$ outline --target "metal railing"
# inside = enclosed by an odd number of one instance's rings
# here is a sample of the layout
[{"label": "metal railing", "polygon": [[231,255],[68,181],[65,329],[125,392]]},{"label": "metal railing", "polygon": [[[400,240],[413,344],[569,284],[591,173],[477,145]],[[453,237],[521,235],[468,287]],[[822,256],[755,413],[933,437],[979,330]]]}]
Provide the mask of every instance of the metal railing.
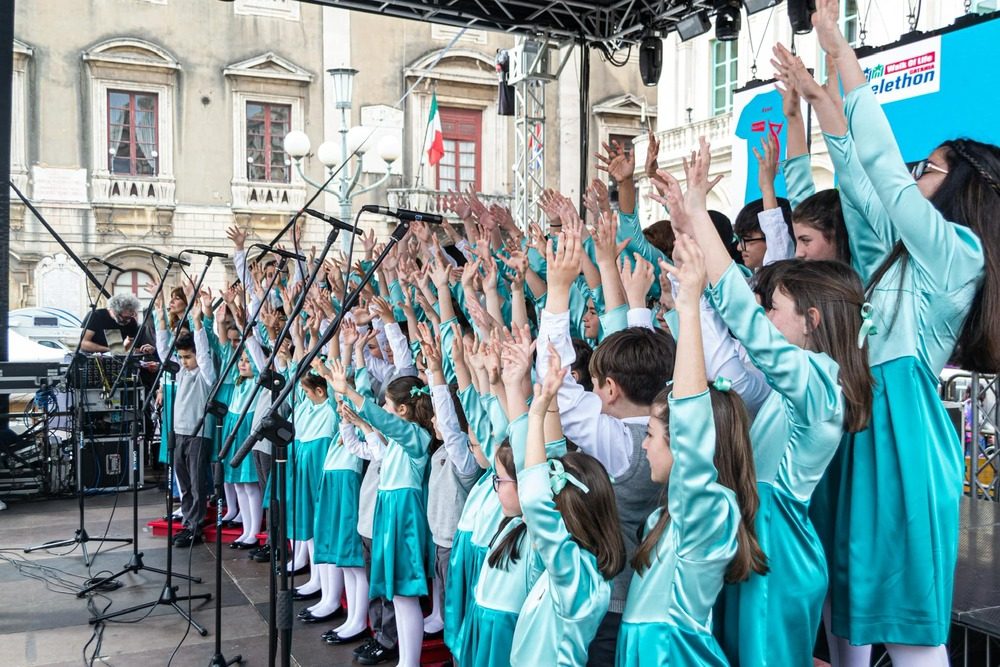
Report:
[{"label": "metal railing", "polygon": [[[447,197],[450,193],[446,191],[421,188],[397,188],[388,190],[388,198],[389,206],[395,208],[401,208],[445,215],[457,221],[457,217],[450,211],[444,210]],[[478,193],[479,198],[487,207],[494,203],[509,207],[512,205],[513,197],[509,195],[490,195]]]}]

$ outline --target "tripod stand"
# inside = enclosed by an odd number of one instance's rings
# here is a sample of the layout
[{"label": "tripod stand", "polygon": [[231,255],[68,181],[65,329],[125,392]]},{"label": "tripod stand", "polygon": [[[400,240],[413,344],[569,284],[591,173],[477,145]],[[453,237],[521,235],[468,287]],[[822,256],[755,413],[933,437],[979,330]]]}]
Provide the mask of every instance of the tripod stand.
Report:
[{"label": "tripod stand", "polygon": [[[76,393],[74,407],[74,428],[77,435],[76,462],[76,477],[79,512],[79,527],[72,538],[52,541],[25,548],[24,553],[55,548],[59,548],[77,544],[81,546],[85,566],[89,567],[91,563],[87,546],[88,542],[119,542],[125,544],[133,542],[132,538],[91,537],[87,532],[84,524],[85,518],[85,506],[82,469],[83,452],[85,447],[84,426],[84,403],[86,394],[85,367],[87,358],[81,351],[82,343],[87,331],[87,327],[82,327],[80,337],[73,355],[72,368],[76,378]],[[106,271],[105,276],[98,293],[90,303],[90,310],[87,322],[92,322],[101,294],[107,294],[106,285],[113,269],[109,266]]]},{"label": "tripod stand", "polygon": [[[138,453],[139,441],[139,423],[140,419],[145,422],[141,408],[141,393],[139,389],[138,368],[134,377],[132,406],[133,414],[131,429],[131,436],[130,459],[132,463],[133,475],[132,493],[133,507],[133,536],[132,541],[133,549],[131,558],[123,569],[111,575],[95,580],[88,586],[77,593],[78,598],[84,597],[90,592],[128,573],[137,573],[142,570],[146,570],[165,575],[168,571],[146,565],[143,560],[144,553],[138,550],[139,529],[138,524],[138,496],[139,486],[138,481],[140,457]],[[201,578],[173,572],[174,577],[201,583]],[[123,375],[127,369],[122,369]]]},{"label": "tripod stand", "polygon": [[[179,603],[184,601],[201,600],[209,601],[212,597],[211,593],[182,596],[177,596],[177,588],[172,584],[173,538],[173,499],[169,485],[166,492],[167,514],[168,518],[166,578],[159,596],[156,600],[109,613],[92,617],[88,623],[93,624],[140,610],[153,608],[160,605],[170,606],[202,636],[207,636],[208,630],[194,620],[188,612]],[[193,295],[178,323],[178,330],[181,322],[185,322],[199,293],[213,258],[210,254],[193,289]],[[180,367],[169,359],[176,349],[178,336],[176,334],[166,353],[157,376],[157,381],[167,367],[174,369],[167,372],[177,372]],[[167,470],[173,470],[176,441],[175,431],[171,429],[167,436]],[[197,473],[193,478],[193,484],[200,484],[200,477]],[[176,397],[170,408],[176,412]],[[151,402],[148,396],[143,409]]]}]

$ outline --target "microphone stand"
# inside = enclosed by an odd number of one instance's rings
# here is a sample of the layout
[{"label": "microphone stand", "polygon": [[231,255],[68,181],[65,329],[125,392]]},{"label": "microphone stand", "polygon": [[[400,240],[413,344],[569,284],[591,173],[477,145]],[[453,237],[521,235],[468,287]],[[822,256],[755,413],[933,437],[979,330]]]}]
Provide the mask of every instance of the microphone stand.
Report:
[{"label": "microphone stand", "polygon": [[[132,450],[131,455],[134,474],[132,487],[133,505],[133,520],[132,557],[123,569],[111,575],[95,580],[76,594],[80,599],[99,587],[128,573],[137,573],[143,569],[165,575],[168,571],[146,565],[143,560],[144,553],[138,550],[139,529],[138,524],[138,484],[139,460],[138,452],[139,442],[139,420],[143,421],[143,430],[146,431],[145,410],[140,409],[141,397],[139,389],[138,362],[133,354],[138,342],[138,336],[131,347],[113,387],[118,387],[118,383],[131,366],[135,372],[133,392],[133,421],[131,431]],[[164,288],[166,279],[177,259],[168,256],[166,267],[160,279],[156,292],[151,300],[139,329],[140,332],[145,331],[147,323],[158,299]],[[173,572],[172,576],[201,583],[201,578]],[[115,389],[113,388],[109,395],[115,396]]]},{"label": "microphone stand", "polygon": [[[84,526],[85,514],[85,499],[82,469],[83,452],[86,445],[84,434],[84,404],[86,396],[85,377],[85,368],[88,357],[80,350],[88,328],[83,326],[75,349],[72,355],[71,370],[75,375],[76,394],[74,408],[74,428],[77,440],[76,455],[76,475],[79,516],[79,527],[72,538],[50,541],[23,549],[24,553],[79,544],[81,547],[85,566],[90,567],[91,563],[87,548],[87,542],[120,542],[126,544],[133,542],[131,538],[90,537]],[[111,267],[107,267],[103,281],[99,283],[85,267],[86,274],[98,285],[99,293],[90,301],[90,310],[86,321],[87,325],[92,321],[102,294],[109,295],[106,286],[112,272]],[[34,208],[22,195],[22,199],[34,213]],[[86,266],[73,255],[77,262]]]},{"label": "microphone stand", "polygon": [[[208,630],[196,622],[192,617],[179,603],[183,601],[202,600],[208,601],[213,597],[211,593],[182,596],[177,596],[177,587],[172,585],[173,525],[173,500],[172,491],[168,483],[166,493],[166,504],[168,520],[166,578],[159,596],[156,600],[116,611],[92,617],[88,623],[93,624],[140,610],[153,608],[162,605],[171,607],[204,637],[208,634]],[[199,298],[200,291],[214,256],[208,255],[191,297],[182,316],[174,330],[174,335],[154,381],[153,387],[159,382],[175,351],[180,328],[186,322],[194,304],[194,300]],[[174,463],[175,433],[173,426],[167,436],[167,468],[172,471]],[[151,401],[152,391],[144,403],[143,412],[147,409]],[[201,484],[200,471],[192,483]],[[176,413],[176,396],[170,408]]]}]

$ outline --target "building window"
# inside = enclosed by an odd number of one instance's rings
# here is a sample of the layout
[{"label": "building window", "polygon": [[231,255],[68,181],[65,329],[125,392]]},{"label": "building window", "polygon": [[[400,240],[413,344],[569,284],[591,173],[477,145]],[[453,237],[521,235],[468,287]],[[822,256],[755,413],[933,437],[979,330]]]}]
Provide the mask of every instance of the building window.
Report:
[{"label": "building window", "polygon": [[446,108],[440,108],[441,119],[445,153],[438,165],[438,189],[461,191],[471,186],[478,192],[481,186],[481,156],[482,112],[477,110]]},{"label": "building window", "polygon": [[995,12],[1000,8],[1000,0],[972,0],[969,11],[973,13],[984,14]]},{"label": "building window", "polygon": [[249,181],[256,182],[289,183],[289,168],[283,146],[284,139],[290,128],[291,105],[249,102],[246,105],[246,125],[247,177]]},{"label": "building window", "polygon": [[140,176],[154,176],[158,174],[158,144],[157,115],[158,99],[156,94],[119,91],[108,91],[108,170],[114,174]]},{"label": "building window", "polygon": [[136,270],[121,272],[115,280],[114,285],[113,293],[130,293],[137,297],[144,306],[148,305],[151,295],[146,292],[145,287],[154,283],[151,276],[145,272]]},{"label": "building window", "polygon": [[710,47],[712,51],[712,115],[718,115],[731,112],[733,92],[737,84],[738,47],[738,41],[726,41],[712,40]]}]

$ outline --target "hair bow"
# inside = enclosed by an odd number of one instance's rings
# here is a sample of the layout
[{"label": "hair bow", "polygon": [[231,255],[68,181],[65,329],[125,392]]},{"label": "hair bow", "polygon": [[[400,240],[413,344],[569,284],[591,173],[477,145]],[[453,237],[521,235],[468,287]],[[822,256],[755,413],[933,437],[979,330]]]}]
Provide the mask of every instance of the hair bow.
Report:
[{"label": "hair bow", "polygon": [[414,397],[422,395],[429,396],[432,394],[428,386],[413,386],[410,390],[410,396]]},{"label": "hair bow", "polygon": [[857,344],[859,349],[863,348],[865,340],[869,335],[875,335],[878,333],[873,320],[874,307],[870,303],[865,302],[861,309],[862,324],[858,336]]},{"label": "hair bow", "polygon": [[722,376],[718,376],[714,381],[712,386],[717,390],[721,392],[730,392],[732,388],[732,381]]},{"label": "hair bow", "polygon": [[566,472],[564,465],[559,459],[550,459],[549,463],[550,467],[550,485],[554,495],[558,495],[565,487],[567,483],[574,485],[584,493],[589,493],[589,488],[578,479],[570,473]]}]

